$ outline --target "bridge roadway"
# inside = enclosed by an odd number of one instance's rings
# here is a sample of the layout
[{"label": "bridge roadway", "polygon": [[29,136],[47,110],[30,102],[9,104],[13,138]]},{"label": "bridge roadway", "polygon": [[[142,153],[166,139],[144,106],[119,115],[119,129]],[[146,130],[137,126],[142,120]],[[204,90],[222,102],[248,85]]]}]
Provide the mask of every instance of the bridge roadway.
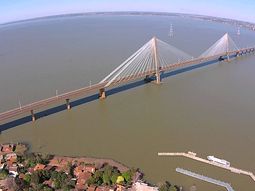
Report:
[{"label": "bridge roadway", "polygon": [[[67,109],[70,109],[70,105],[69,100],[74,99],[78,97],[85,96],[93,92],[99,91],[99,98],[105,98],[105,88],[107,88],[119,85],[140,79],[146,77],[155,75],[156,71],[146,71],[148,72],[141,73],[137,75],[132,76],[128,76],[124,78],[113,81],[110,86],[106,87],[107,81],[102,83],[98,83],[87,87],[82,88],[55,96],[28,104],[21,107],[17,108],[1,113],[0,114],[0,123],[26,113],[31,112],[32,120],[34,122],[36,118],[34,112],[36,110],[41,109],[47,106],[59,103],[61,101],[66,101]],[[170,64],[164,67],[159,69],[160,73],[171,70],[179,69],[191,65],[196,65],[217,59],[222,58],[229,58],[229,56],[240,56],[245,54],[250,53],[255,51],[255,47],[248,47],[250,48],[245,48],[234,51],[229,52],[222,54],[215,55],[207,57],[201,57],[186,61]]]},{"label": "bridge roadway", "polygon": [[226,191],[234,191],[234,190],[229,183],[226,183],[222,181],[218,180],[202,175],[196,173],[180,168],[176,168],[176,172],[178,172],[188,176],[192,176],[191,177],[199,179],[213,184],[224,187],[228,190]]}]

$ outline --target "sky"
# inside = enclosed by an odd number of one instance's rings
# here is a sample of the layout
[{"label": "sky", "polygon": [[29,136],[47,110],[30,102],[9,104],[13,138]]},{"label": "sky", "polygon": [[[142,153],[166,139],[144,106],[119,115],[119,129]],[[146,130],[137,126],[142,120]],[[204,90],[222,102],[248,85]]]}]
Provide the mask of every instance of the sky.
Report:
[{"label": "sky", "polygon": [[168,12],[198,14],[212,16],[236,19],[255,23],[255,0],[131,0],[61,0],[0,0],[0,24],[4,23],[21,20],[39,17],[54,15],[73,13],[89,12],[118,11],[143,11]]}]

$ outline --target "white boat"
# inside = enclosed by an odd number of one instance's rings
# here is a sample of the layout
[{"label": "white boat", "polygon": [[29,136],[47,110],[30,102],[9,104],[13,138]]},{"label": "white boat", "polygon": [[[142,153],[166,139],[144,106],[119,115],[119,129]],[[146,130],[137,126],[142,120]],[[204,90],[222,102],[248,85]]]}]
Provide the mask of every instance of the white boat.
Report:
[{"label": "white boat", "polygon": [[229,167],[230,166],[230,162],[226,161],[227,160],[217,158],[213,156],[207,156],[207,159],[210,161],[223,165]]}]

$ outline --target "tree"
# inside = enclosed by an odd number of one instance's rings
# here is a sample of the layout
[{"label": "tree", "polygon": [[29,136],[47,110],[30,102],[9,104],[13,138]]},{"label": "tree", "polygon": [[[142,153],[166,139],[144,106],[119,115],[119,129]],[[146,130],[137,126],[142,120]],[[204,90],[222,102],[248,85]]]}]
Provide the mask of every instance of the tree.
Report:
[{"label": "tree", "polygon": [[170,186],[169,191],[177,191],[179,190],[175,187],[177,186],[172,186],[174,185]]},{"label": "tree", "polygon": [[132,182],[132,178],[134,174],[133,170],[129,170],[127,171],[122,173],[122,175],[124,178],[127,184],[131,184]]},{"label": "tree", "polygon": [[89,186],[92,185],[96,184],[96,180],[92,175],[87,181],[87,183]]},{"label": "tree", "polygon": [[113,167],[108,165],[107,165],[102,169],[104,170],[102,178],[103,179],[103,183],[109,185],[111,185],[111,177],[113,169]]},{"label": "tree", "polygon": [[102,185],[103,181],[103,172],[101,171],[96,171],[93,176],[95,179],[95,184],[99,186]]},{"label": "tree", "polygon": [[114,172],[111,177],[111,182],[112,184],[116,184],[116,182],[119,175],[120,177],[120,173],[116,172]]},{"label": "tree", "polygon": [[5,169],[4,169],[0,171],[0,180],[1,180],[5,179],[8,175],[8,171]]},{"label": "tree", "polygon": [[31,183],[36,184],[34,185],[38,185],[40,182],[40,177],[38,172],[36,171],[37,172],[33,172],[31,176]]},{"label": "tree", "polygon": [[25,183],[28,185],[30,185],[31,179],[31,175],[29,174],[25,174],[24,179]]},{"label": "tree", "polygon": [[124,181],[124,177],[122,176],[118,176],[116,182],[118,184],[122,184]]},{"label": "tree", "polygon": [[111,185],[111,174],[105,173],[104,172],[102,179],[103,179],[103,183],[109,185]]},{"label": "tree", "polygon": [[167,180],[166,182],[160,185],[159,190],[160,191],[177,191],[176,187],[171,185]]}]

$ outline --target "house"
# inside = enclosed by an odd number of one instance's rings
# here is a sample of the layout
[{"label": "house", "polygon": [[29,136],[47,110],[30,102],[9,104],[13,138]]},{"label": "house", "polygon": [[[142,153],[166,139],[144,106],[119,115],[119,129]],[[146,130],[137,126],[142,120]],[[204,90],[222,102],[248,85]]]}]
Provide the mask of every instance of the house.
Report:
[{"label": "house", "polygon": [[133,191],[138,191],[142,190],[147,191],[158,191],[158,187],[153,187],[148,185],[148,184],[141,182],[137,181],[139,182],[136,182],[133,184],[131,189],[128,190]]},{"label": "house", "polygon": [[82,174],[86,172],[85,170],[85,166],[81,165],[76,167],[75,167],[74,171],[74,175],[77,177],[78,177]]},{"label": "house", "polygon": [[47,180],[43,182],[44,185],[48,185],[49,187],[53,187],[53,182],[50,178],[50,180]]},{"label": "house", "polygon": [[45,165],[43,164],[38,163],[34,168],[34,171],[43,170],[45,167]]},{"label": "house", "polygon": [[17,161],[17,157],[16,153],[8,153],[7,155],[6,153],[5,159],[6,161],[10,161],[15,162]]},{"label": "house", "polygon": [[24,173],[20,173],[19,176],[20,179],[24,179],[25,178],[25,174]]},{"label": "house", "polygon": [[95,191],[96,190],[96,186],[92,185],[93,186],[89,186],[87,189],[87,191]]},{"label": "house", "polygon": [[4,168],[6,164],[4,163],[2,164],[0,164],[0,170],[4,169]]},{"label": "house", "polygon": [[17,163],[13,163],[12,161],[8,161],[6,162],[5,163],[8,170],[10,168],[8,167],[14,166],[12,165]]},{"label": "house", "polygon": [[85,171],[87,172],[94,173],[96,169],[95,166],[96,165],[85,165]]},{"label": "house", "polygon": [[53,169],[54,168],[56,167],[49,165],[47,165],[44,169],[44,170],[49,171]]},{"label": "house", "polygon": [[15,164],[14,164],[8,168],[10,176],[14,177],[14,178],[19,174],[18,171],[18,166]]},{"label": "house", "polygon": [[27,170],[29,174],[32,174],[34,172],[34,168],[30,167],[32,168],[28,168],[28,170]]},{"label": "house", "polygon": [[124,186],[119,184],[118,183],[116,191],[125,191],[126,190]]},{"label": "house", "polygon": [[81,165],[77,166],[74,170],[74,175],[78,177],[79,175],[80,174],[86,172],[90,173],[94,173],[95,171],[95,166],[89,165]]},{"label": "house", "polygon": [[7,153],[13,152],[14,146],[13,144],[10,144],[6,145],[2,145],[1,150],[2,152]]},{"label": "house", "polygon": [[84,190],[86,187],[86,183],[88,179],[92,176],[92,174],[88,172],[82,172],[84,173],[80,173],[77,179],[76,185],[75,188],[79,190]]},{"label": "house", "polygon": [[100,186],[96,188],[96,191],[114,191],[114,188],[113,188],[106,186]]}]

